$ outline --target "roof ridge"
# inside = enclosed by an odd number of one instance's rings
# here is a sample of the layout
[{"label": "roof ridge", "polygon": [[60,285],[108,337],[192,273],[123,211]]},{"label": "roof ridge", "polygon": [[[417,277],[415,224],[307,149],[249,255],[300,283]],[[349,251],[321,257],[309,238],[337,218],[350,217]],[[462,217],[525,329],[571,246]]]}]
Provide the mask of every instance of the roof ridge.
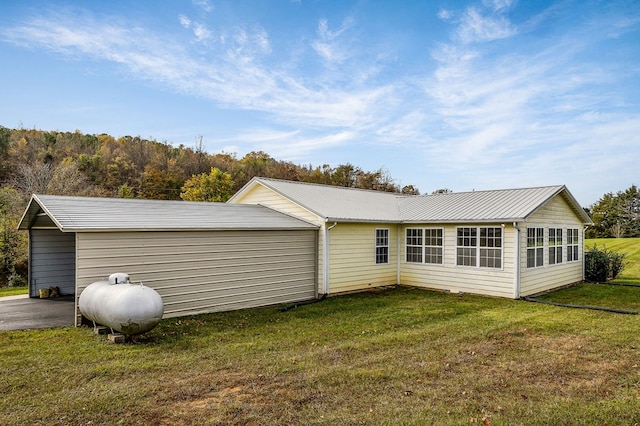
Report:
[{"label": "roof ridge", "polygon": [[403,196],[408,194],[403,194],[399,192],[380,191],[380,190],[360,188],[350,187],[312,182],[298,181],[283,179],[260,177],[255,176],[253,179],[260,181],[282,182],[287,183],[302,185],[317,186],[327,188],[345,190],[352,190],[356,191],[369,192],[381,194],[388,194],[398,196]]},{"label": "roof ridge", "polygon": [[[444,193],[427,194],[417,195],[418,197],[441,196],[467,194],[476,193],[499,192],[516,191],[520,191],[540,189],[548,189],[553,188],[560,189],[566,186],[564,185],[545,185],[541,186],[521,187],[506,188],[474,190],[455,192],[455,191]],[[404,196],[411,197],[411,195],[405,194],[399,194]]]}]

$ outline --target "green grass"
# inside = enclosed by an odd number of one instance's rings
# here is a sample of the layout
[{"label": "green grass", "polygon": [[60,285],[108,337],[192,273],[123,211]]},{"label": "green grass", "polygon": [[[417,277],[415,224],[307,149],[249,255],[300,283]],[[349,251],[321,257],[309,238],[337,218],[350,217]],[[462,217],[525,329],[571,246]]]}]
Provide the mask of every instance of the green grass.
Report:
[{"label": "green grass", "polygon": [[[158,327],[131,343],[115,345],[85,327],[0,333],[0,394],[0,425],[47,424],[197,425],[202,424],[247,425],[297,424],[452,425],[472,424],[513,425],[640,424],[640,316],[574,309],[490,297],[448,294],[415,289],[399,289],[342,296],[283,312],[271,307],[164,320]],[[640,310],[640,288],[585,283],[547,295],[548,299],[561,302]],[[591,240],[587,242],[628,253],[628,265],[619,281],[640,282],[638,263],[640,239],[632,240]]]},{"label": "green grass", "polygon": [[0,288],[0,298],[6,296],[10,296],[28,294],[28,286],[23,286],[19,287],[4,287]]},{"label": "green grass", "polygon": [[588,239],[584,242],[587,249],[596,245],[600,248],[605,248],[612,251],[626,254],[625,261],[625,267],[624,269],[615,282],[624,282],[640,284],[640,238],[630,238],[608,239]]},{"label": "green grass", "polygon": [[[564,308],[505,299],[400,288],[391,290],[342,296],[283,312],[271,307],[164,320],[158,327],[132,343],[114,345],[85,327],[0,333],[1,376],[0,424],[88,424],[159,425],[222,424],[241,425],[304,424],[447,425],[482,424],[482,418],[494,425],[600,424],[605,425],[640,423],[640,317]],[[640,287],[610,294],[611,303],[622,305],[640,294]]]}]

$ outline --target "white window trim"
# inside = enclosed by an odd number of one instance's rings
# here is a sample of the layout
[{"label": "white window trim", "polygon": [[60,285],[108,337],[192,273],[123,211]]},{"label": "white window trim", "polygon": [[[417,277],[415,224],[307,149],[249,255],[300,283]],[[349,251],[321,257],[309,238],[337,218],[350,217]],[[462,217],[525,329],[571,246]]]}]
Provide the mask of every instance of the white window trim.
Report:
[{"label": "white window trim", "polygon": [[[437,266],[445,266],[445,227],[417,227],[413,226],[411,227],[406,227],[404,230],[405,245],[404,256],[405,263],[412,264],[422,265]],[[420,262],[407,261],[407,249],[409,246],[407,240],[407,230],[422,230],[422,244],[419,246],[415,245],[411,245],[411,247],[421,247],[422,256],[422,261]],[[426,245],[426,230],[442,230],[442,245],[438,246]],[[442,248],[442,263],[434,263],[426,262],[426,247]]]},{"label": "white window trim", "polygon": [[[547,258],[548,266],[552,267],[566,263],[565,252],[565,230],[560,226],[550,226],[547,232],[547,236],[545,242],[547,246]],[[554,263],[550,263],[550,253],[552,248],[560,249],[562,258],[561,262],[557,262],[557,255],[555,256]],[[551,230],[555,230],[556,234],[556,245],[551,245],[549,240],[550,236]],[[557,232],[559,231],[562,233],[561,240],[559,244],[557,242]]]},{"label": "white window trim", "polygon": [[[566,228],[566,234],[567,232],[566,241],[566,262],[571,263],[580,262],[580,228]],[[576,258],[569,261],[569,253],[570,247],[574,247],[574,246],[578,248]],[[577,231],[576,232],[576,241],[573,241],[572,244],[569,244],[569,232],[573,230]]]},{"label": "white window trim", "polygon": [[[375,228],[374,237],[374,265],[386,265],[390,264],[391,259],[390,252],[390,240],[391,234],[389,228]],[[386,262],[378,262],[378,255],[377,250],[382,247],[387,247],[387,257]],[[378,245],[378,231],[386,231],[387,235],[386,236],[386,245]]]},{"label": "white window trim", "polygon": [[[480,269],[492,271],[504,271],[505,239],[505,232],[504,227],[497,225],[487,225],[485,226],[460,226],[456,227],[455,236],[456,240],[455,251],[455,260],[454,262],[456,267],[463,268]],[[501,230],[501,246],[499,247],[500,251],[500,262],[501,266],[499,267],[480,266],[481,252],[482,249],[496,249],[496,247],[485,247],[480,245],[481,235],[481,229],[488,229],[492,228]],[[458,246],[457,242],[458,234],[458,230],[462,228],[476,228],[476,246]],[[476,266],[464,265],[458,265],[458,248],[476,248]]]},{"label": "white window trim", "polygon": [[[548,234],[543,226],[532,226],[528,226],[525,231],[527,232],[525,241],[526,245],[526,255],[525,259],[527,263],[526,264],[526,269],[535,269],[542,268],[547,266],[548,258],[545,262],[545,255],[546,251]],[[542,238],[543,246],[528,247],[528,233],[529,229],[542,229]],[[542,256],[541,254],[542,261],[542,265],[537,265],[537,261],[535,262],[534,266],[528,266],[528,254],[529,250],[534,250],[536,254],[537,250],[542,248]],[[537,238],[537,231],[536,233],[536,240]],[[537,260],[537,253],[535,259]]]}]

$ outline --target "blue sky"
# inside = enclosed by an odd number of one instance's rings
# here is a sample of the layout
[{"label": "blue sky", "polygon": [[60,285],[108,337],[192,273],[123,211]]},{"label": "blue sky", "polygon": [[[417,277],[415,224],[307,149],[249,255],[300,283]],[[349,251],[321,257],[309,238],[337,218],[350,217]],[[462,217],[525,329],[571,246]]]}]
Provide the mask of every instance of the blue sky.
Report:
[{"label": "blue sky", "polygon": [[413,184],[424,194],[443,187],[458,191],[566,184],[583,206],[594,204],[605,192],[623,190],[640,180],[640,1],[526,1],[522,0],[434,1],[209,0],[159,1],[4,1],[0,3],[0,81],[1,87],[0,126],[138,136],[194,147],[200,135],[208,152],[236,153],[239,158],[251,151],[263,150],[276,159],[314,165],[351,163],[371,171],[383,166],[400,185]]}]

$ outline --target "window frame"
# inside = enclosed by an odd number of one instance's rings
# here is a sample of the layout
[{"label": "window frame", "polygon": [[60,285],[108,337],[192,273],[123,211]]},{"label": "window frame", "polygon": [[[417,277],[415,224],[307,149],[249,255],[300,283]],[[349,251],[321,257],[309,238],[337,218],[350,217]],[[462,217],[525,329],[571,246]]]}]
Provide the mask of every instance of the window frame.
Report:
[{"label": "window frame", "polygon": [[[460,226],[456,228],[456,259],[455,263],[457,267],[467,267],[494,270],[504,270],[504,241],[505,235],[503,226]],[[497,230],[499,235],[495,234]],[[499,240],[499,244],[495,243]]]},{"label": "window frame", "polygon": [[[405,263],[409,263],[444,266],[444,255],[445,231],[443,227],[407,227],[405,230]],[[441,261],[437,262],[429,261],[434,258]],[[431,244],[435,238],[436,244],[432,244]],[[411,260],[418,258],[420,260]],[[433,234],[435,231],[435,237]],[[437,244],[439,240],[440,244]],[[435,255],[433,252],[435,249]]]},{"label": "window frame", "polygon": [[580,237],[579,228],[567,228],[567,241],[566,245],[567,249],[567,263],[578,262],[580,261],[579,254],[579,245]]},{"label": "window frame", "polygon": [[563,252],[563,228],[559,227],[549,227],[548,230],[547,240],[548,248],[548,265],[559,265],[564,263]]},{"label": "window frame", "polygon": [[[424,228],[405,228],[405,263],[411,263],[424,264]],[[411,232],[412,235],[407,235]],[[408,252],[412,249],[411,253]]]},{"label": "window frame", "polygon": [[[544,227],[534,226],[530,227],[527,227],[527,245],[526,249],[527,269],[532,269],[544,267],[544,248],[545,236]],[[529,252],[533,252],[533,265],[530,265],[530,259],[532,259]],[[530,235],[530,231],[533,231],[533,236]],[[534,244],[530,245],[532,238]],[[538,231],[542,232],[539,235]]]},{"label": "window frame", "polygon": [[[479,227],[479,257],[478,261],[481,268],[496,269],[503,269],[504,238],[504,229],[500,226],[494,226],[492,227]],[[488,234],[490,230],[493,230],[492,236]],[[500,241],[500,245],[496,245],[496,240]],[[493,261],[493,266],[489,266],[490,261]],[[496,262],[500,262],[498,266],[494,266]],[[496,236],[496,231],[499,231],[499,236]],[[483,237],[483,230],[487,233]],[[484,246],[483,244],[483,240],[487,240]],[[499,251],[499,256],[494,255]],[[495,253],[491,257],[489,253]],[[491,242],[494,244],[487,244]],[[483,266],[483,259],[485,263]],[[483,250],[485,254],[483,256]]]},{"label": "window frame", "polygon": [[[374,260],[376,265],[390,264],[390,233],[389,228],[375,228],[375,255]],[[385,235],[381,236],[380,237],[379,232],[384,232]]]}]

